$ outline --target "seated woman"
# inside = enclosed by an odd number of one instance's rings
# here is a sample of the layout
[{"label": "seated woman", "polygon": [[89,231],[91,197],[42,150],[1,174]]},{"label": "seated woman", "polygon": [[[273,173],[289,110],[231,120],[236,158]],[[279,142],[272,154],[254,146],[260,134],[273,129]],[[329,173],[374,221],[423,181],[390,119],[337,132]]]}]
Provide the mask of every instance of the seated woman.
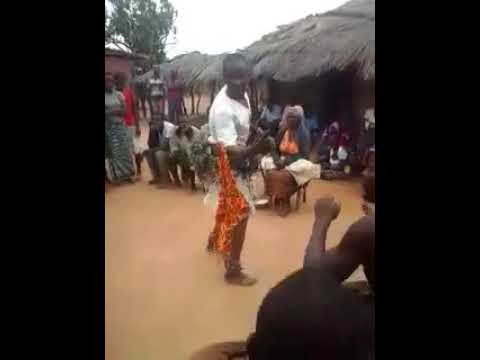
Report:
[{"label": "seated woman", "polygon": [[[304,116],[302,107],[297,105],[293,107],[286,107],[279,132],[276,139],[276,145],[275,150],[271,156],[264,157],[261,162],[262,170],[267,171],[265,178],[267,191],[272,198],[274,204],[276,200],[280,200],[282,204],[281,215],[286,215],[290,210],[290,196],[297,191],[298,188],[308,183],[311,179],[320,177],[320,165],[314,164],[308,160],[310,149],[310,140],[309,135],[304,123]],[[282,170],[285,168],[282,172],[273,170]]]},{"label": "seated woman", "polygon": [[[181,186],[183,181],[190,181],[192,190],[196,190],[195,179],[195,173],[192,158],[192,145],[200,139],[201,134],[199,129],[187,123],[186,119],[182,115],[178,120],[178,126],[170,140],[170,149],[171,157],[170,170],[177,186]],[[178,173],[178,166],[181,170],[181,181]]]},{"label": "seated woman", "polygon": [[283,118],[285,119],[284,126],[280,128],[276,138],[276,142],[280,156],[280,158],[275,159],[277,167],[280,168],[287,166],[300,159],[307,159],[310,151],[310,137],[304,122],[304,116],[302,106],[286,107]]},{"label": "seated woman", "polygon": [[322,136],[322,145],[317,149],[319,153],[319,160],[324,170],[322,173],[322,178],[328,180],[344,178],[351,174],[353,158],[352,159],[353,152],[350,145],[351,141],[351,136],[347,128],[343,125],[342,121],[335,121],[331,123]]}]

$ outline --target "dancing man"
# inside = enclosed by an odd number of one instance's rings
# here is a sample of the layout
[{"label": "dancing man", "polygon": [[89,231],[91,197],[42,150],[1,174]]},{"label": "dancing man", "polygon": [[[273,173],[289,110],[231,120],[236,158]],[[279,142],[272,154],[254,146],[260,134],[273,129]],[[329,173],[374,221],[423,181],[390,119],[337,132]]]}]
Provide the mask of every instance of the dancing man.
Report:
[{"label": "dancing man", "polygon": [[240,256],[245,238],[248,220],[250,214],[254,208],[252,197],[249,190],[247,177],[248,167],[248,159],[263,150],[268,142],[264,136],[248,146],[248,141],[250,134],[250,120],[251,114],[250,103],[246,91],[249,80],[250,70],[249,64],[241,54],[230,54],[223,61],[223,76],[226,84],[217,95],[211,107],[209,114],[209,141],[218,156],[217,181],[212,184],[206,197],[206,202],[216,206],[215,226],[209,237],[208,250],[217,252],[223,255],[226,269],[225,280],[231,284],[243,286],[250,286],[256,283],[256,279],[244,273],[240,264]]}]

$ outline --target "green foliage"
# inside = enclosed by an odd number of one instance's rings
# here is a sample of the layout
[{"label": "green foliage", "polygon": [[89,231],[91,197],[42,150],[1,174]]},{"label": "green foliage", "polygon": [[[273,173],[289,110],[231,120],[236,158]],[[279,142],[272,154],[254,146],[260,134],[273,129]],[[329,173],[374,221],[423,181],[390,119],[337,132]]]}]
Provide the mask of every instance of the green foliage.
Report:
[{"label": "green foliage", "polygon": [[167,37],[171,32],[176,33],[174,23],[177,16],[177,12],[168,0],[159,0],[159,6],[154,0],[110,0],[113,9],[107,20],[107,9],[105,8],[106,14],[105,31],[106,41],[112,41],[126,46],[134,52],[138,52],[150,55],[155,62],[160,62],[164,60],[165,56],[164,51]]},{"label": "green foliage", "polygon": [[210,145],[204,141],[195,141],[192,145],[192,162],[195,168],[195,170],[198,176],[202,181],[207,178],[216,175],[218,157],[212,154]]}]

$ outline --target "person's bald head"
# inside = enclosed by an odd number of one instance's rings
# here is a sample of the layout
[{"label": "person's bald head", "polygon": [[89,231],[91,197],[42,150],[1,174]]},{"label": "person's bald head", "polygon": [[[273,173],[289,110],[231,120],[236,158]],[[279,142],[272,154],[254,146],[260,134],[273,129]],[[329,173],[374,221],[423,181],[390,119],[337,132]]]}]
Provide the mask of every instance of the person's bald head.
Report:
[{"label": "person's bald head", "polygon": [[224,80],[227,85],[228,89],[228,95],[235,99],[242,99],[246,91],[248,83],[250,79],[250,73],[251,69],[250,65],[244,56],[238,53],[234,53],[226,56],[223,61],[223,74]]}]

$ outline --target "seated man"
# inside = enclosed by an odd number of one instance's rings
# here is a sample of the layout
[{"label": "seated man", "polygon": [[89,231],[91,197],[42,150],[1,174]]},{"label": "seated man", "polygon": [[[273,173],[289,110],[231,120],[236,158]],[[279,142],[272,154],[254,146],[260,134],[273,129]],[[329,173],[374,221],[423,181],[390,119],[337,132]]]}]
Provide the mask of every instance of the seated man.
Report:
[{"label": "seated man", "polygon": [[[315,208],[315,220],[311,238],[306,250],[303,268],[292,274],[269,291],[260,307],[257,318],[256,332],[250,337],[247,346],[249,359],[257,360],[281,358],[296,359],[374,359],[374,353],[374,254],[375,220],[373,216],[365,216],[350,226],[337,247],[325,251],[326,234],[331,223],[339,214],[340,206],[331,198],[324,198],[317,201]],[[361,264],[371,289],[370,295],[366,297],[341,285]]]},{"label": "seated man", "polygon": [[278,129],[278,125],[282,116],[282,108],[280,105],[272,103],[268,98],[264,100],[266,104],[264,107],[260,116],[258,124],[261,129],[265,131],[270,130],[274,135]]},{"label": "seated man", "polygon": [[149,149],[144,152],[144,154],[152,174],[152,180],[148,183],[156,186],[163,189],[170,181],[168,170],[169,168],[169,141],[176,128],[173,124],[163,120],[162,114],[153,114],[151,120],[148,141],[148,145]]},{"label": "seated man", "polygon": [[192,158],[192,145],[201,138],[200,130],[193,126],[187,123],[185,117],[181,116],[178,119],[178,126],[175,131],[174,131],[170,140],[170,149],[171,157],[170,170],[177,185],[181,187],[181,182],[178,173],[178,167],[180,167],[182,181],[190,181],[192,190],[196,190],[195,179],[195,173]]}]

